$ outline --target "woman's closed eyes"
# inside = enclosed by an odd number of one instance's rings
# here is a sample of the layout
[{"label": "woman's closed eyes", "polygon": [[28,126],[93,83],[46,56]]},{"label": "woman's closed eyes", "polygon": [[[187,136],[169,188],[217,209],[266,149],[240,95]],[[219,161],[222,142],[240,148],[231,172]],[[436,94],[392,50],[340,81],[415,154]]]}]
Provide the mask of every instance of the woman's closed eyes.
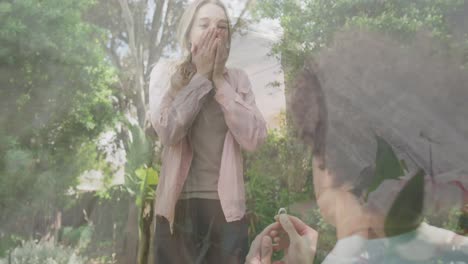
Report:
[{"label": "woman's closed eyes", "polygon": [[[209,28],[210,24],[210,23],[209,19],[203,17],[198,25],[198,26],[203,29]],[[217,23],[216,27],[220,29],[227,29],[228,27],[227,22],[223,19]]]},{"label": "woman's closed eyes", "polygon": [[[199,27],[203,29],[205,29],[209,27],[209,24],[200,24]],[[222,25],[217,25],[217,28],[222,29],[227,29],[227,25],[221,24]]]}]

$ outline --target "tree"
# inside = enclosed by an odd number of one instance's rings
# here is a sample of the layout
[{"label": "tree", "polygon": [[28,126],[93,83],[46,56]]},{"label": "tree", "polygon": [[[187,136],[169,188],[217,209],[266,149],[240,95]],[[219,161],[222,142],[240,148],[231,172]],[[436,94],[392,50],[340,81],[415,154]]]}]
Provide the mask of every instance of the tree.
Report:
[{"label": "tree", "polygon": [[101,40],[101,44],[106,51],[108,57],[118,72],[120,93],[118,96],[120,108],[127,113],[137,112],[132,115],[142,128],[144,124],[148,100],[148,88],[149,76],[153,65],[167,52],[176,50],[176,30],[179,19],[183,11],[187,0],[172,0],[134,1],[121,0],[117,1],[98,1],[91,11],[86,14],[85,19],[107,31],[107,38]]},{"label": "tree", "polygon": [[[464,0],[394,1],[340,0],[327,1],[323,0],[285,0],[281,1],[259,0],[254,13],[260,18],[279,19],[283,32],[281,39],[273,46],[272,53],[280,60],[285,76],[286,115],[289,131],[292,136],[298,135],[296,130],[292,125],[290,113],[292,108],[291,97],[294,92],[294,83],[298,70],[302,68],[305,58],[315,57],[321,71],[316,73],[323,80],[323,67],[321,59],[327,60],[325,54],[336,54],[336,50],[340,50],[340,56],[332,56],[335,61],[328,60],[327,68],[328,72],[326,77],[331,80],[327,84],[333,83],[337,89],[324,89],[334,95],[328,97],[328,101],[335,103],[331,115],[336,118],[340,111],[345,112],[343,102],[337,103],[338,99],[337,92],[338,88],[337,83],[350,84],[349,75],[355,77],[353,86],[359,87],[364,85],[364,79],[362,75],[364,62],[374,63],[383,57],[376,54],[385,53],[392,44],[408,46],[420,36],[420,32],[427,32],[443,46],[435,52],[443,52],[461,50],[466,56],[468,49],[466,44],[467,36],[462,37],[461,30],[453,26],[467,10],[468,3]],[[348,163],[340,159],[341,165],[349,167],[364,160],[362,156],[356,156],[356,152],[349,146],[345,155],[350,157]],[[364,44],[366,32],[371,32],[381,40],[385,36],[393,41],[370,41],[374,44],[372,53],[363,47],[373,46]],[[344,121],[330,122],[331,126],[330,131],[343,131],[343,126],[334,125],[340,122],[349,126],[353,125],[351,119]],[[356,53],[363,54],[370,54],[365,59],[354,56],[354,61],[350,61],[351,55]],[[388,86],[398,81],[396,78],[387,78]],[[365,146],[367,153],[373,153],[370,149],[373,145]],[[367,142],[371,142],[374,138],[366,135]],[[346,34],[348,38],[336,38]],[[354,167],[362,168],[363,164],[358,164]],[[378,85],[383,87],[382,82],[377,81]],[[342,65],[346,70],[340,71]],[[364,103],[360,101],[353,106]],[[336,154],[346,148],[342,147]],[[332,74],[329,69],[335,69]],[[334,49],[335,53],[327,50]],[[352,93],[347,88],[348,94]],[[459,48],[465,46],[464,50]],[[341,90],[346,88],[340,86]]]},{"label": "tree", "polygon": [[429,32],[434,36],[449,43],[453,38],[450,16],[466,4],[464,0],[445,0],[411,1],[402,0],[394,1],[339,0],[330,1],[326,0],[285,0],[281,1],[265,0],[259,0],[255,9],[257,17],[274,19],[279,18],[283,31],[283,35],[279,42],[273,46],[272,53],[280,59],[286,75],[286,87],[287,109],[289,109],[289,94],[290,80],[302,66],[306,57],[319,51],[330,44],[338,31],[348,28],[364,28],[383,33],[391,34],[392,36],[402,40],[412,39],[418,31],[425,30]]},{"label": "tree", "polygon": [[71,200],[64,198],[68,190],[76,184],[77,178],[84,170],[104,166],[98,154],[95,142],[98,135],[118,119],[120,113],[115,111],[113,103],[113,86],[116,81],[116,76],[99,43],[104,37],[103,32],[96,27],[83,21],[81,17],[94,1],[54,0],[37,1],[31,0],[23,1],[3,1],[0,5],[0,84],[0,178],[0,223],[10,232],[18,231],[20,236],[33,236],[35,227],[41,223],[36,217],[42,214],[44,223],[40,225],[48,225],[55,212]]},{"label": "tree", "polygon": [[274,54],[285,56],[289,64],[302,63],[302,55],[317,51],[331,43],[336,32],[345,28],[359,27],[392,34],[400,39],[411,38],[419,31],[423,29],[442,39],[449,40],[452,36],[449,17],[466,4],[464,0],[453,0],[443,1],[439,0],[421,1],[375,1],[353,0],[336,0],[332,1],[318,0],[304,0],[300,1],[292,0],[277,1],[259,0],[256,9],[257,16],[274,19],[279,17],[285,34],[273,50]]}]

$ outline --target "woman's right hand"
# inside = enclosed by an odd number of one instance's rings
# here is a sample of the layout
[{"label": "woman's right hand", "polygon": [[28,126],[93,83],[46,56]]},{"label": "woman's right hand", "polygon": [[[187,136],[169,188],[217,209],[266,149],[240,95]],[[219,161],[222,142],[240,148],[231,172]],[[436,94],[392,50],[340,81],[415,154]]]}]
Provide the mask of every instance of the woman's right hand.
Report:
[{"label": "woman's right hand", "polygon": [[192,60],[196,67],[197,73],[202,75],[211,80],[214,64],[214,59],[215,61],[217,42],[220,41],[216,38],[217,30],[212,28],[205,31],[198,42],[199,43],[192,44],[191,52],[192,54]]}]

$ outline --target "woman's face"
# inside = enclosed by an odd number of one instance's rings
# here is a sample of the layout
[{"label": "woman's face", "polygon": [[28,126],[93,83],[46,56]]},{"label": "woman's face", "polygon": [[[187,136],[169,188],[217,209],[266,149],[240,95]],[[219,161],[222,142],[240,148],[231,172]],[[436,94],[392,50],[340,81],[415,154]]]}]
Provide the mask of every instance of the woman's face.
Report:
[{"label": "woman's face", "polygon": [[202,6],[198,11],[194,19],[190,33],[190,43],[194,44],[199,43],[201,37],[204,32],[212,28],[219,29],[218,37],[228,40],[228,36],[229,32],[228,27],[229,27],[227,18],[223,8],[215,4],[209,3]]}]

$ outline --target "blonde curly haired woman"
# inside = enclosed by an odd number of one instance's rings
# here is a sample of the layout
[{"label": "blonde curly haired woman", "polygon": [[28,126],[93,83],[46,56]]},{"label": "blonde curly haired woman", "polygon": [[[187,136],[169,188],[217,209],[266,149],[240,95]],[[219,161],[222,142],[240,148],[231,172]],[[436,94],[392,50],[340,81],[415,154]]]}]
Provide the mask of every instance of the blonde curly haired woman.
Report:
[{"label": "blonde curly haired woman", "polygon": [[157,189],[155,206],[156,226],[154,249],[156,263],[244,263],[248,248],[245,194],[241,150],[254,151],[265,139],[267,134],[266,124],[256,105],[249,78],[243,70],[225,68],[229,54],[231,38],[230,22],[224,5],[219,0],[196,0],[188,6],[180,21],[179,32],[182,48],[186,55],[183,61],[160,60],[152,72],[150,82],[150,121],[164,147],[160,181]]}]

